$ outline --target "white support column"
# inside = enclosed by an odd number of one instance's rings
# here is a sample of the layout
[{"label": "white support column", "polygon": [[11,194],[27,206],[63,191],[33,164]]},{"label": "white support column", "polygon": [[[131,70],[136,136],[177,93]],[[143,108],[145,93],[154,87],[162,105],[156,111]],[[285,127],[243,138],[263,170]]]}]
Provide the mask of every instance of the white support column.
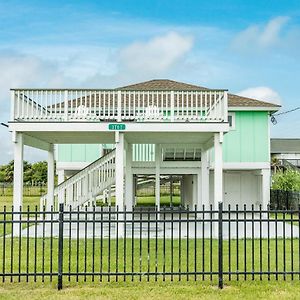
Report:
[{"label": "white support column", "polygon": [[116,149],[115,168],[115,174],[116,186],[115,190],[116,204],[119,208],[119,210],[123,210],[124,206],[124,133],[116,131],[115,136]]},{"label": "white support column", "polygon": [[108,189],[108,205],[111,206],[111,202],[112,194],[111,185]]},{"label": "white support column", "polygon": [[102,143],[99,147],[99,157],[102,157],[104,154],[104,149]]},{"label": "white support column", "polygon": [[133,206],[136,206],[137,204],[137,199],[138,201],[137,196],[137,183],[138,181],[136,173],[133,178],[133,191],[134,201]]},{"label": "white support column", "polygon": [[[46,207],[49,212],[54,204],[54,146],[55,145],[51,144],[48,151],[47,168],[47,203]],[[60,199],[62,202],[63,204],[63,198],[62,200],[63,195],[60,195]]]},{"label": "white support column", "polygon": [[[120,221],[124,219],[124,216],[122,212],[124,212],[124,162],[126,158],[124,156],[124,134],[125,133],[116,131],[115,134],[116,151],[115,166],[115,189],[116,207],[118,207],[118,209],[119,215],[118,213],[117,219]],[[124,235],[124,225],[126,225],[122,222],[118,222],[116,226],[118,227],[118,237],[123,237]],[[117,230],[115,233],[116,233],[117,236]]]},{"label": "white support column", "polygon": [[214,136],[214,209],[218,209],[218,204],[219,202],[223,202],[223,162],[222,151],[223,133],[215,133]]},{"label": "white support column", "polygon": [[161,155],[161,146],[158,144],[156,144],[155,147],[155,202],[158,209],[159,211],[160,209],[160,173]]},{"label": "white support column", "polygon": [[268,205],[270,202],[270,169],[262,169],[261,172],[262,176],[262,180],[261,187],[262,189],[261,193],[262,197],[261,201],[262,199],[261,205],[262,203],[262,209],[265,210],[267,209]]},{"label": "white support column", "polygon": [[15,211],[19,211],[21,206],[23,205],[23,157],[24,151],[23,134],[21,133],[16,133],[13,133],[14,151],[14,175],[13,196],[13,203],[14,209]]},{"label": "white support column", "polygon": [[199,200],[198,197],[198,185],[197,187],[198,181],[198,176],[197,174],[193,174],[192,177],[192,200],[189,204],[189,210],[194,210],[195,204],[197,204],[198,200]]},{"label": "white support column", "polygon": [[183,207],[185,200],[185,192],[184,177],[186,175],[183,175],[180,182],[180,196],[181,204]]},{"label": "white support column", "polygon": [[132,144],[127,144],[126,151],[126,163],[125,182],[126,182],[125,187],[125,202],[127,209],[127,210],[131,210],[133,205],[133,181],[132,162]]},{"label": "white support column", "polygon": [[209,195],[209,155],[208,150],[203,150],[201,153],[201,188],[200,186],[201,192],[201,199],[202,205],[206,206],[205,207],[205,209],[208,209],[209,207],[210,202]]},{"label": "white support column", "polygon": [[[14,211],[19,213],[21,208],[22,210],[23,200],[23,164],[24,146],[23,137],[22,133],[18,133],[14,132],[13,134],[14,150],[14,174],[13,197],[13,201]],[[13,227],[14,229],[14,236],[18,236],[19,235],[21,223],[14,223]],[[13,220],[17,221],[22,219],[20,213],[19,215],[15,214],[14,216],[13,214]]]},{"label": "white support column", "polygon": [[202,177],[202,173],[200,169],[199,171],[196,177],[197,177],[196,184],[197,182],[197,196],[196,201],[193,206],[193,209],[195,209],[195,205],[197,205],[197,209],[201,209],[202,207]]},{"label": "white support column", "polygon": [[64,180],[65,182],[65,171],[62,169],[61,169],[57,171],[58,179],[58,185],[62,183]]}]

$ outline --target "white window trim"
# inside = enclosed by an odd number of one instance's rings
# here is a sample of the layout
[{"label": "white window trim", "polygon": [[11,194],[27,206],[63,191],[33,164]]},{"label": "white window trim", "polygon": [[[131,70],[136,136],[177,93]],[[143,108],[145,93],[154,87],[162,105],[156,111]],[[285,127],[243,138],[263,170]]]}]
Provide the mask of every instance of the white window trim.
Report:
[{"label": "white window trim", "polygon": [[228,116],[231,116],[232,120],[232,124],[229,128],[229,130],[235,130],[236,126],[235,117],[235,112],[230,112],[229,111]]}]

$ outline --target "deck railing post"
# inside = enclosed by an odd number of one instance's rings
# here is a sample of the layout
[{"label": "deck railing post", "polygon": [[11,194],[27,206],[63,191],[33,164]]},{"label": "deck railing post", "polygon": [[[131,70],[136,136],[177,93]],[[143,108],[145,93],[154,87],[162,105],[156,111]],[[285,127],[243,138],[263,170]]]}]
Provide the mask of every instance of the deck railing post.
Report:
[{"label": "deck railing post", "polygon": [[[170,102],[171,107],[170,116],[171,122],[174,122],[174,96],[175,98],[174,93],[174,91],[171,91],[170,101],[171,103]],[[178,102],[178,99],[177,100]]]},{"label": "deck railing post", "polygon": [[218,209],[218,286],[221,290],[223,287],[223,203],[221,202],[219,202]]},{"label": "deck railing post", "polygon": [[[69,108],[68,99],[68,90],[65,90],[64,95],[64,118],[66,122],[68,119],[68,106]],[[72,105],[71,106],[72,108]]]},{"label": "deck railing post", "polygon": [[228,122],[228,92],[226,91],[224,91],[223,106],[223,120],[224,122]]},{"label": "deck railing post", "polygon": [[58,283],[57,287],[59,291],[60,290],[62,289],[62,282],[63,264],[63,215],[64,205],[65,204],[61,203],[59,205],[59,226],[58,245]]},{"label": "deck railing post", "polygon": [[117,110],[117,121],[120,122],[122,121],[122,110],[121,95],[121,91],[118,91],[117,94],[117,107],[118,105]]},{"label": "deck railing post", "polygon": [[[10,91],[11,97],[11,118],[10,118],[12,122],[15,118],[15,109],[16,103],[15,99],[16,101],[15,97],[16,99],[15,95],[15,91],[13,90]],[[19,102],[19,99],[18,100]]]}]

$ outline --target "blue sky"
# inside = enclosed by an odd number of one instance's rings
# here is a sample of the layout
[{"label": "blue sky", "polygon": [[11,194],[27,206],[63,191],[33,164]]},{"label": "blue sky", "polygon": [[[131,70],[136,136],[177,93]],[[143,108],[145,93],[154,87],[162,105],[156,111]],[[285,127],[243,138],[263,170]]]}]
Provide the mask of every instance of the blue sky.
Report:
[{"label": "blue sky", "polygon": [[[300,84],[300,1],[263,0],[251,1],[232,0],[214,1],[177,0],[169,1],[42,1],[6,1],[0,0],[0,118],[3,123],[9,119],[9,87],[113,87],[154,78],[166,78],[193,83],[213,88],[228,88],[231,92],[275,102],[280,102],[284,111],[300,105],[298,88]],[[272,127],[272,136],[300,137],[300,111],[279,117],[278,124]],[[0,127],[0,164],[12,159],[10,136],[5,128]],[[25,151],[25,159],[32,160],[45,158],[43,152]]]}]

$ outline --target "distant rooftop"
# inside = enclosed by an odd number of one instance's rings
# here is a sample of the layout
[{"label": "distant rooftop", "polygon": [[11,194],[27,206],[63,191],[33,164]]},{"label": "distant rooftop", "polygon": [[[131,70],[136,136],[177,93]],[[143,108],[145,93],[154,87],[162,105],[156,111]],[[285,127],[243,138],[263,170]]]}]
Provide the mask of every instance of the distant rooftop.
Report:
[{"label": "distant rooftop", "polygon": [[287,153],[300,153],[300,138],[271,138],[271,153],[278,153],[282,154]]}]

